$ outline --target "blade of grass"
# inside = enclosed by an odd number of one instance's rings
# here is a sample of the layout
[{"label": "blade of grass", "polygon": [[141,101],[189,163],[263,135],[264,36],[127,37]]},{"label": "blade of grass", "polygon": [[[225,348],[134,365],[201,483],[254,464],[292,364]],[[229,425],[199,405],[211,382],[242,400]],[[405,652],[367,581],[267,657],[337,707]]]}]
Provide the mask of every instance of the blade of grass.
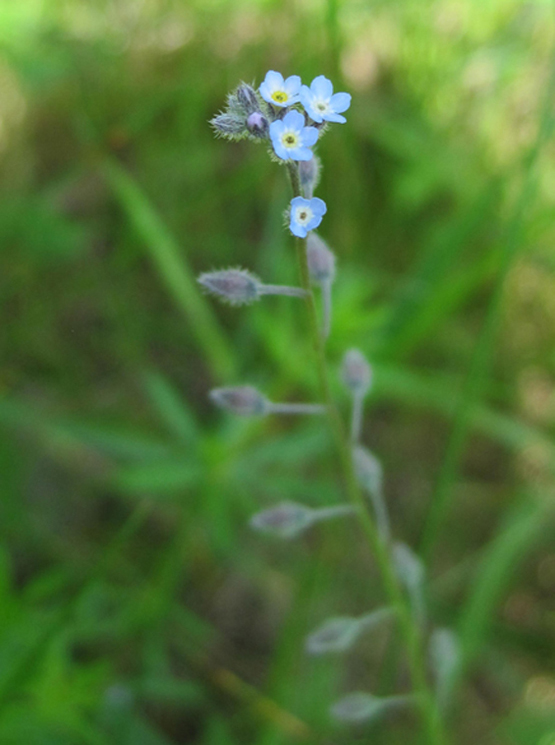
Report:
[{"label": "blade of grass", "polygon": [[205,300],[198,287],[185,255],[146,195],[129,174],[115,160],[105,157],[101,164],[102,173],[137,234],[142,240],[167,289],[186,318],[201,350],[204,354],[214,376],[218,380],[226,380],[233,376],[234,366],[234,358],[228,343],[211,308]]},{"label": "blade of grass", "polygon": [[453,485],[457,478],[459,464],[466,444],[472,412],[481,394],[489,370],[505,282],[522,242],[522,236],[527,210],[535,192],[536,182],[534,168],[540,153],[552,134],[553,124],[552,100],[555,93],[555,64],[551,63],[551,72],[536,140],[525,160],[523,170],[523,186],[512,216],[508,223],[498,273],[484,323],[475,347],[469,370],[461,390],[454,422],[449,438],[423,530],[421,542],[421,554],[428,559],[439,536],[440,529],[449,506]]}]

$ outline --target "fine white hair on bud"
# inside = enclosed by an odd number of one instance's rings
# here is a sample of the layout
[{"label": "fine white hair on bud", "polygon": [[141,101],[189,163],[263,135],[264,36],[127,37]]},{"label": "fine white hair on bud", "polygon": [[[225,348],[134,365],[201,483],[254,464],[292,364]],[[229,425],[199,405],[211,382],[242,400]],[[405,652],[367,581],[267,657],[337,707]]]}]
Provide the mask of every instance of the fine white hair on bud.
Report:
[{"label": "fine white hair on bud", "polygon": [[253,87],[245,83],[241,83],[235,93],[238,103],[244,110],[248,114],[252,113],[260,109],[260,101]]},{"label": "fine white hair on bud", "polygon": [[229,268],[229,269],[220,270],[201,274],[197,280],[207,292],[217,296],[224,301],[234,306],[247,305],[252,303],[259,299],[262,285],[259,279],[253,274],[246,270]]},{"label": "fine white hair on bud", "polygon": [[210,392],[210,397],[213,402],[220,407],[234,414],[247,417],[252,416],[262,416],[268,413],[268,401],[258,390],[250,386],[238,386],[236,387],[227,387],[212,389]]},{"label": "fine white hair on bud", "polygon": [[269,131],[269,123],[267,118],[259,111],[253,111],[248,117],[246,122],[247,128],[254,137],[264,138],[268,137]]},{"label": "fine white hair on bud", "polygon": [[353,394],[360,395],[366,394],[370,387],[372,378],[372,370],[370,365],[365,357],[359,349],[350,349],[345,354],[343,359],[341,372],[343,381],[347,388],[351,390]]},{"label": "fine white hair on bud", "polygon": [[308,233],[306,249],[307,255],[307,261],[310,277],[313,283],[317,284],[321,284],[325,282],[333,282],[335,275],[335,256],[323,239],[314,232]]}]

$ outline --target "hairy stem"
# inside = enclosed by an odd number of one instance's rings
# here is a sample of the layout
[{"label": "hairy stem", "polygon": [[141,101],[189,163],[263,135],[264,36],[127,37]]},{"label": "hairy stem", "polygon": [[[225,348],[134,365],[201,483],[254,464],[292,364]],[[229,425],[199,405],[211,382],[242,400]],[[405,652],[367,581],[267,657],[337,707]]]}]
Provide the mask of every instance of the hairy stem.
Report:
[{"label": "hairy stem", "polygon": [[[318,316],[310,282],[306,251],[306,239],[296,238],[295,243],[301,286],[308,292],[305,300],[320,386],[335,444],[342,466],[345,485],[350,502],[357,507],[357,513],[379,569],[384,590],[396,613],[406,649],[414,693],[418,694],[418,699],[427,745],[443,745],[446,741],[437,706],[426,678],[426,662],[419,629],[414,622],[410,606],[399,584],[388,547],[381,539],[375,523],[368,511],[368,505],[362,494],[357,481],[352,460],[351,444],[342,418],[332,397],[323,340],[318,323]],[[287,163],[294,196],[301,196],[297,163]]]}]

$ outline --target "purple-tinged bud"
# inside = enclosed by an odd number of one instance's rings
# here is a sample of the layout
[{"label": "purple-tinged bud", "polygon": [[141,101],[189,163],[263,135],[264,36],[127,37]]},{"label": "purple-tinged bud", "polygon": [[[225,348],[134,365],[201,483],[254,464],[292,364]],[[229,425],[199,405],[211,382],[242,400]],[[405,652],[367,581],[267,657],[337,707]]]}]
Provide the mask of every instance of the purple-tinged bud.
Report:
[{"label": "purple-tinged bud", "polygon": [[307,244],[306,248],[307,254],[307,261],[310,277],[313,283],[333,282],[335,275],[335,256],[324,241],[315,232],[309,232],[307,239]]},{"label": "purple-tinged bud", "polygon": [[342,364],[342,378],[345,385],[356,395],[364,395],[370,388],[372,377],[372,370],[370,365],[362,353],[356,349],[351,349],[345,353]]},{"label": "purple-tinged bud", "polygon": [[255,111],[248,116],[246,124],[247,124],[247,128],[252,135],[259,138],[267,138],[269,133],[269,123],[266,117],[258,111]]},{"label": "purple-tinged bud", "polygon": [[305,644],[305,648],[308,653],[314,655],[319,655],[329,653],[341,653],[351,648],[361,633],[361,624],[359,618],[345,617],[329,618],[318,628],[307,637]]},{"label": "purple-tinged bud", "polygon": [[415,695],[404,695],[380,697],[362,691],[350,693],[335,703],[331,708],[331,713],[334,718],[342,722],[353,723],[369,722],[378,718],[386,713],[398,710],[414,704],[416,700]]},{"label": "purple-tinged bud", "polygon": [[268,410],[268,402],[254,387],[248,386],[217,388],[210,391],[210,397],[213,402],[220,407],[234,414],[247,417],[252,416],[262,416],[266,414]]},{"label": "purple-tinged bud", "polygon": [[256,111],[260,108],[260,102],[254,89],[249,84],[241,83],[235,94],[240,106],[244,108],[246,115]]},{"label": "purple-tinged bud", "polygon": [[309,161],[299,161],[299,176],[301,185],[306,198],[311,198],[316,187],[319,181],[320,169],[320,161],[318,157],[314,155]]},{"label": "purple-tinged bud", "polygon": [[226,269],[213,272],[203,273],[197,280],[207,292],[212,293],[231,305],[236,306],[251,304],[260,298],[260,290],[262,285],[257,277],[246,270],[238,269]]},{"label": "purple-tinged bud", "polygon": [[280,538],[289,539],[293,538],[300,534],[310,527],[315,520],[315,510],[293,502],[283,502],[274,507],[254,515],[251,519],[250,524],[252,528],[263,533],[270,534]]}]

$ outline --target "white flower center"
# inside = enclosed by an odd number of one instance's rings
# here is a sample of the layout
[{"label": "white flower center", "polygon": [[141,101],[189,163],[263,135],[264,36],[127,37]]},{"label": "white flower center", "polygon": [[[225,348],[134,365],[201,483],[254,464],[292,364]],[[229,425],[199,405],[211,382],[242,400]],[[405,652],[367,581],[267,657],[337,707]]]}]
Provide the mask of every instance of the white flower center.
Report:
[{"label": "white flower center", "polygon": [[300,206],[296,208],[295,217],[297,223],[301,225],[307,224],[313,217],[313,213],[309,206]]},{"label": "white flower center", "polygon": [[321,99],[320,100],[316,100],[313,105],[316,110],[321,113],[325,113],[329,111],[330,106],[328,101]]},{"label": "white flower center", "polygon": [[281,90],[274,90],[276,91],[272,92],[271,97],[276,103],[283,103],[287,102],[288,98],[288,94],[285,91]]},{"label": "white flower center", "polygon": [[292,130],[285,130],[282,135],[281,140],[283,147],[287,149],[293,149],[299,147],[300,143],[300,139],[298,133]]}]

